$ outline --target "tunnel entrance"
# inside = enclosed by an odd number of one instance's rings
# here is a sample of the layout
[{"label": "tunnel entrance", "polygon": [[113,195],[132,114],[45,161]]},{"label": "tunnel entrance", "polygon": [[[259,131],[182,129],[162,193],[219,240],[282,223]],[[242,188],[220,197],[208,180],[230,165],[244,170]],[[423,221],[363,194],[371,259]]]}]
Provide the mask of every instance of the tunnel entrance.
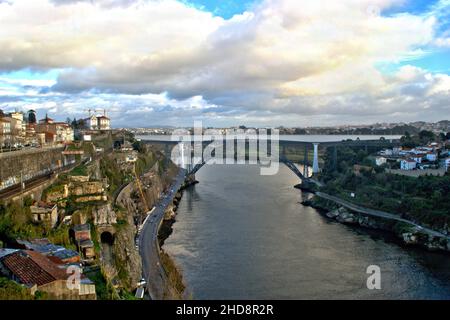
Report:
[{"label": "tunnel entrance", "polygon": [[102,233],[101,234],[100,239],[101,237],[101,242],[105,244],[113,245],[114,241],[114,237],[110,232],[106,231]]}]

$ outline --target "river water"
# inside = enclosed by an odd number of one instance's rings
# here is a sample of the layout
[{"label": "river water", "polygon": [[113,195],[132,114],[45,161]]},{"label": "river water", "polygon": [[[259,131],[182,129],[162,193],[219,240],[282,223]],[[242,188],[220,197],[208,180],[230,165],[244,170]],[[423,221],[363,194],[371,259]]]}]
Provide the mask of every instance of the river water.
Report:
[{"label": "river water", "polygon": [[[194,299],[424,299],[450,299],[450,256],[403,247],[388,236],[362,229],[356,229],[328,220],[314,209],[301,205],[303,193],[292,187],[300,181],[286,166],[281,165],[278,174],[273,176],[261,176],[257,165],[206,165],[197,174],[198,184],[185,191],[179,207],[177,222],[173,225],[174,231],[163,247],[170,253],[180,267],[187,285]],[[381,290],[369,290],[366,285],[367,277],[366,270],[369,265],[378,265],[381,270]]]}]

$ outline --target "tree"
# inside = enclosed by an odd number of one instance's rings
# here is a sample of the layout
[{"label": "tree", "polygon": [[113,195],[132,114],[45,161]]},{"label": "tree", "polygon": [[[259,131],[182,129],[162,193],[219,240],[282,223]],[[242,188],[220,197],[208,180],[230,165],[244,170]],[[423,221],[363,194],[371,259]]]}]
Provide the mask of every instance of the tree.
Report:
[{"label": "tree", "polygon": [[430,131],[424,130],[423,130],[419,132],[419,138],[422,143],[427,143],[432,141],[435,140],[436,137],[434,133]]}]

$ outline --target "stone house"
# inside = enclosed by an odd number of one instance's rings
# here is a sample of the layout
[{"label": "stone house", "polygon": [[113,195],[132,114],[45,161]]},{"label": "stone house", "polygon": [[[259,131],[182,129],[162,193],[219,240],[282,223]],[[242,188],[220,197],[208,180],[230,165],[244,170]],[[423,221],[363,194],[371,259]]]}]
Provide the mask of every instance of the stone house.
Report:
[{"label": "stone house", "polygon": [[30,208],[34,222],[49,222],[52,228],[55,227],[58,221],[58,212],[57,205],[53,204],[50,204],[42,202],[38,202],[31,206]]},{"label": "stone house", "polygon": [[90,225],[88,224],[80,224],[82,225],[77,225],[73,228],[75,240],[79,249],[82,253],[84,258],[89,260],[94,258],[95,256],[94,244],[92,240],[91,239]]}]

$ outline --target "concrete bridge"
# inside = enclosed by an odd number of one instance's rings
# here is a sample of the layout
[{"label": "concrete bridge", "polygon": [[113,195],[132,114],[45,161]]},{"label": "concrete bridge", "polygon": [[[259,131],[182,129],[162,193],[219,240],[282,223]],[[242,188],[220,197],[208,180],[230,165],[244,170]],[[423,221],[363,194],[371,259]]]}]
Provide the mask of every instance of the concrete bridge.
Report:
[{"label": "concrete bridge", "polygon": [[[316,176],[320,171],[319,160],[319,149],[333,148],[333,156],[332,163],[336,168],[338,161],[338,148],[345,147],[358,147],[367,151],[370,147],[384,148],[396,146],[401,142],[397,139],[352,140],[336,141],[318,141],[316,142],[292,140],[285,136],[278,143],[278,156],[276,160],[284,164],[297,176],[303,181],[317,183],[312,177]],[[216,144],[217,150],[222,150],[224,159],[229,155],[223,152],[229,144],[237,146],[238,140],[236,139],[231,143],[226,139],[217,145],[218,141],[208,140],[202,140],[201,142],[187,141],[173,141],[156,136],[148,136],[143,141],[149,144],[161,146],[168,162],[173,150],[177,145],[179,149],[179,155],[182,160],[180,166],[187,171],[187,176],[196,174],[209,160],[203,158],[203,152],[211,143]],[[304,165],[302,172],[293,161],[288,158],[288,149],[295,149],[303,151],[304,159],[297,162]],[[245,144],[245,151],[247,152],[251,143],[257,143],[255,139],[245,139],[245,141],[239,140],[240,142]],[[201,153],[201,158],[197,156],[195,150],[201,146],[201,150],[197,150],[197,154]],[[312,151],[312,163],[310,163],[309,156]],[[271,148],[267,147],[268,154],[270,155]],[[312,166],[312,175],[308,172]],[[246,159],[251,157],[246,154]]]}]

